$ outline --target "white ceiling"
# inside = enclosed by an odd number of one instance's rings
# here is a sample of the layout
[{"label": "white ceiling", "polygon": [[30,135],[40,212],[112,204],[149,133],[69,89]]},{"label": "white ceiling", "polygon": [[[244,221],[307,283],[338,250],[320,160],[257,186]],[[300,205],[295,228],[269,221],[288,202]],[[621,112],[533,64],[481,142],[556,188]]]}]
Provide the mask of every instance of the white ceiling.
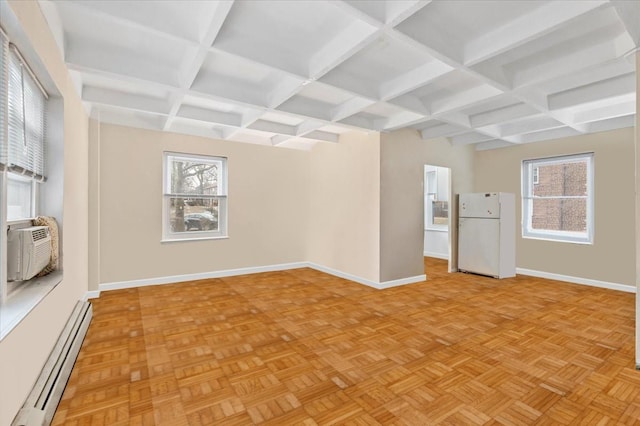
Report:
[{"label": "white ceiling", "polygon": [[406,127],[418,129],[424,138],[447,137],[453,145],[475,144],[478,150],[632,126],[635,118],[635,54],[640,38],[640,1],[452,1],[385,0],[301,1],[191,1],[39,0],[90,114],[105,122],[247,142],[305,149],[318,141],[337,142],[340,133],[354,128],[384,132]]}]

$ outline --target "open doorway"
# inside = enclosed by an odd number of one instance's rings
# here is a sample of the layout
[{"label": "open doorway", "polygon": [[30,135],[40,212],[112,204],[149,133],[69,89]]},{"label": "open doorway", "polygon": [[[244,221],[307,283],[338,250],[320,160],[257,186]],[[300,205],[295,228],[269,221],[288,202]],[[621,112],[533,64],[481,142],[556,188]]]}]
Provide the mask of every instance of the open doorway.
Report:
[{"label": "open doorway", "polygon": [[432,165],[424,165],[424,256],[448,260],[448,272],[452,271],[451,221],[452,217],[451,178],[451,171],[449,168]]}]

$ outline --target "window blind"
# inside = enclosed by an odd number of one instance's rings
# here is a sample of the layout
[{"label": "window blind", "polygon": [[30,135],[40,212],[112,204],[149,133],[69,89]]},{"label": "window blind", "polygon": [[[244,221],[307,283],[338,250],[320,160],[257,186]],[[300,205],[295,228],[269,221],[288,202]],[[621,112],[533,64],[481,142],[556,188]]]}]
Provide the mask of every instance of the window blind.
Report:
[{"label": "window blind", "polygon": [[6,169],[7,160],[6,124],[7,124],[6,110],[7,88],[6,72],[7,70],[6,66],[8,57],[8,40],[0,29],[0,172]]},{"label": "window blind", "polygon": [[23,60],[16,51],[10,50],[5,56],[8,68],[7,137],[7,170],[40,180],[45,180],[45,108],[46,96],[40,89],[39,85],[32,76]]}]

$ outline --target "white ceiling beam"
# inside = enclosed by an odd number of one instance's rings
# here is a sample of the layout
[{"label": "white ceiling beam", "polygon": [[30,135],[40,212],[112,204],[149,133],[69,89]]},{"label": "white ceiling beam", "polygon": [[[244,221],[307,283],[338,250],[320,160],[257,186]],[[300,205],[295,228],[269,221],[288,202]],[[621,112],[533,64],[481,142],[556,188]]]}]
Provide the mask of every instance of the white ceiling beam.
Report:
[{"label": "white ceiling beam", "polygon": [[321,140],[327,142],[339,143],[339,135],[333,133],[316,130],[306,134],[304,137],[310,139],[317,140]]},{"label": "white ceiling beam", "polygon": [[549,96],[549,106],[550,110],[555,110],[592,102],[598,102],[604,99],[617,97],[636,93],[636,78],[635,73],[630,73],[624,75],[605,80],[599,81],[586,86],[579,87],[555,94]]},{"label": "white ceiling beam", "polygon": [[267,95],[266,104],[268,108],[276,108],[296,94],[304,87],[303,80],[284,79],[277,85],[278,86],[274,89]]},{"label": "white ceiling beam", "polygon": [[473,128],[482,127],[493,124],[497,124],[528,116],[537,113],[536,109],[525,103],[519,103],[517,104],[485,112],[476,114],[470,116],[470,123]]},{"label": "white ceiling beam", "polygon": [[83,86],[82,93],[82,99],[89,102],[115,106],[127,109],[142,111],[146,111],[163,114],[168,114],[170,107],[167,100],[163,99],[111,90],[90,86]]},{"label": "white ceiling beam", "polygon": [[413,15],[421,9],[433,1],[431,0],[406,0],[402,1],[394,0],[385,2],[387,21],[385,23],[388,28],[397,26],[403,21]]},{"label": "white ceiling beam", "polygon": [[483,102],[487,100],[498,96],[504,94],[504,92],[494,87],[484,84],[459,93],[437,100],[435,100],[428,106],[433,115],[443,114],[457,109],[470,107],[479,102]]},{"label": "white ceiling beam", "polygon": [[569,21],[588,12],[607,4],[606,0],[596,1],[573,1],[551,2],[547,3],[527,14],[510,21],[504,25],[474,39],[464,47],[464,65],[471,66],[510,49],[514,48],[548,33]]},{"label": "white ceiling beam", "polygon": [[312,79],[316,80],[346,60],[351,57],[378,38],[380,34],[380,30],[365,23],[357,20],[351,23],[342,31],[336,35],[310,58],[308,66],[308,77]]},{"label": "white ceiling beam", "polygon": [[586,123],[621,117],[624,116],[633,116],[636,112],[636,104],[635,97],[632,99],[612,105],[595,106],[594,108],[588,110],[576,112],[573,116],[573,121],[576,123]]},{"label": "white ceiling beam", "polygon": [[253,109],[245,109],[242,114],[241,123],[240,127],[247,127],[257,120],[264,114],[265,110]]},{"label": "white ceiling beam", "polygon": [[103,41],[90,41],[86,39],[80,40],[76,38],[73,42],[66,42],[66,61],[69,67],[80,71],[84,70],[97,74],[106,74],[116,78],[120,77],[141,83],[159,84],[174,89],[179,85],[176,71],[166,64],[151,64],[143,58],[131,53],[127,56],[122,50]]},{"label": "white ceiling beam", "polygon": [[272,145],[275,146],[279,145],[291,139],[292,137],[293,136],[283,135],[275,135],[270,138],[271,142]]},{"label": "white ceiling beam", "polygon": [[425,103],[419,98],[413,94],[408,93],[387,101],[390,103],[422,115],[427,116],[431,115],[431,112]]},{"label": "white ceiling beam", "polygon": [[458,126],[448,123],[444,123],[439,125],[427,128],[420,131],[422,139],[432,139],[440,137],[447,137],[456,135],[468,132],[470,130],[467,128],[462,128]]},{"label": "white ceiling beam", "polygon": [[636,119],[635,114],[632,114],[613,118],[590,123],[589,122],[587,132],[599,132],[606,131],[623,128],[634,127]]},{"label": "white ceiling beam", "polygon": [[241,115],[233,113],[217,111],[186,105],[182,105],[175,116],[211,123],[217,123],[230,126],[235,126],[237,127],[241,125]]},{"label": "white ceiling beam", "polygon": [[307,119],[298,125],[296,129],[296,136],[303,136],[316,130],[321,127],[322,127],[326,124],[321,121],[311,119]]},{"label": "white ceiling beam", "polygon": [[495,140],[495,136],[489,135],[484,134],[476,131],[471,132],[451,137],[449,137],[451,144],[455,146],[466,145]]},{"label": "white ceiling beam", "polygon": [[528,143],[544,141],[548,140],[580,135],[580,132],[568,126],[531,133],[529,134],[518,135],[502,138],[506,141],[519,144],[524,143]]},{"label": "white ceiling beam", "polygon": [[436,117],[436,116],[433,117],[437,119],[443,121],[462,127],[467,128],[471,128],[470,119],[469,121],[469,116],[461,112],[455,111],[453,112],[449,112]]},{"label": "white ceiling beam", "polygon": [[623,23],[627,31],[631,37],[636,47],[640,47],[640,2],[627,0],[611,0],[611,3],[614,7],[620,19]]},{"label": "white ceiling beam", "polygon": [[401,120],[396,121],[388,122],[384,129],[386,131],[393,131],[407,127],[417,128],[415,126],[425,121],[430,119],[430,117],[423,116],[419,116],[415,115],[416,118],[404,121],[399,121]]},{"label": "white ceiling beam", "polygon": [[280,123],[272,122],[264,120],[258,120],[247,127],[251,129],[272,133],[277,133],[283,135],[296,136],[296,127]]},{"label": "white ceiling beam", "polygon": [[191,60],[184,61],[179,73],[179,85],[181,89],[180,95],[176,97],[168,118],[165,124],[165,130],[169,128],[173,119],[180,107],[185,95],[192,85],[205,60],[209,50],[216,38],[233,4],[233,0],[215,1],[215,8],[212,19],[208,26],[208,30],[197,49]]},{"label": "white ceiling beam", "polygon": [[402,95],[422,86],[454,69],[451,66],[436,60],[434,60],[399,76],[389,81],[382,83],[380,87],[379,96],[381,100],[387,100]]},{"label": "white ceiling beam", "polygon": [[361,111],[369,106],[374,104],[375,101],[358,97],[354,97],[339,105],[333,108],[330,113],[330,121],[340,121],[348,117]]},{"label": "white ceiling beam", "polygon": [[374,122],[374,118],[370,118],[360,115],[353,115],[339,121],[342,123],[349,124],[358,127],[371,130],[377,130]]},{"label": "white ceiling beam", "polygon": [[506,138],[511,136],[536,132],[557,128],[566,126],[564,124],[550,117],[542,116],[537,118],[510,123],[499,126],[500,130],[499,136],[502,138]]},{"label": "white ceiling beam", "polygon": [[544,61],[542,58],[535,64],[524,69],[514,72],[512,84],[515,88],[538,83],[557,77],[574,73],[588,67],[598,65],[619,58],[631,48],[630,40],[626,34],[622,34],[614,39],[606,39],[601,42],[578,47],[570,52],[566,52],[545,56]]},{"label": "white ceiling beam", "polygon": [[[368,2],[364,1],[359,0],[355,1],[351,0],[336,0],[332,2],[332,5],[340,9],[353,17],[366,23],[373,27],[380,28],[384,27],[384,22],[383,22],[370,14],[362,10],[361,8],[354,6],[354,4],[363,4]],[[377,6],[381,4],[381,2],[374,5]]]},{"label": "white ceiling beam", "polygon": [[386,121],[383,125],[382,129],[388,131],[409,126],[410,125],[423,121],[426,117],[421,115],[416,114],[412,112],[406,111],[401,111],[401,112],[394,114],[386,120]]},{"label": "white ceiling beam", "polygon": [[476,151],[481,151],[502,148],[511,146],[515,145],[513,143],[502,140],[495,139],[497,140],[494,140],[478,143],[474,146]]}]

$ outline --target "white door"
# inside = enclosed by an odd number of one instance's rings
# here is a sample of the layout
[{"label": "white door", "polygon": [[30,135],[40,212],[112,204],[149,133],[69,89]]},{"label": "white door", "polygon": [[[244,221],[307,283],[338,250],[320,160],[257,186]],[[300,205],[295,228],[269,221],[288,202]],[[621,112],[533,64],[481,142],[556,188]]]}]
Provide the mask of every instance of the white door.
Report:
[{"label": "white door", "polygon": [[476,218],[459,218],[459,249],[458,266],[459,270],[492,276],[499,276],[499,252],[500,230],[500,221],[496,219]]}]

